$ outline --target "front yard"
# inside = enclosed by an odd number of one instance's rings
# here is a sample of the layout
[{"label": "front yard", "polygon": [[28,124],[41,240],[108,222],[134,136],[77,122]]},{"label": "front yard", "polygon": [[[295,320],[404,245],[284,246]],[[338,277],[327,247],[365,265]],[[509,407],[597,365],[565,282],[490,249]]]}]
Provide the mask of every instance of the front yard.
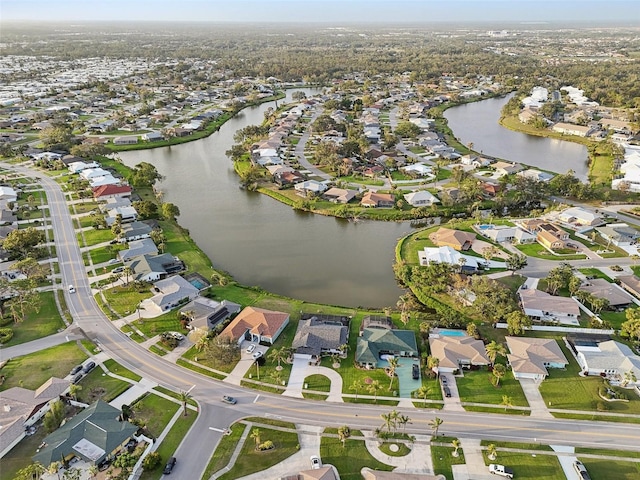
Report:
[{"label": "front yard", "polygon": [[491,382],[493,374],[485,369],[472,371],[464,371],[464,377],[456,377],[456,381],[460,397],[462,402],[490,404],[500,407],[505,395],[511,398],[513,406],[518,406],[527,407],[528,403],[519,383],[509,371],[501,380],[497,388]]}]

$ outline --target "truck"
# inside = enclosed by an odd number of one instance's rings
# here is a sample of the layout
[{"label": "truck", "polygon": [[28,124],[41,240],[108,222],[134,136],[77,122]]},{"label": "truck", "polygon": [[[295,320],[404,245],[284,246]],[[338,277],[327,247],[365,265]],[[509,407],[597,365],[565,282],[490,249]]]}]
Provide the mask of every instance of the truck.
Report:
[{"label": "truck", "polygon": [[505,477],[512,479],[514,475],[512,470],[509,468],[502,465],[496,464],[490,464],[489,467],[489,473]]}]

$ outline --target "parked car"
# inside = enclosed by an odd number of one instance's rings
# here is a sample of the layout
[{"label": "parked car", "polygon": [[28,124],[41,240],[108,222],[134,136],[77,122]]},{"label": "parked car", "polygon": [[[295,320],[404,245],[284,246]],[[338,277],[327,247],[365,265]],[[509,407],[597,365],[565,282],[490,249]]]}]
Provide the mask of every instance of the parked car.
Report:
[{"label": "parked car", "polygon": [[452,396],[449,387],[445,386],[444,385],[443,390],[445,397],[450,398]]},{"label": "parked car", "polygon": [[120,266],[113,269],[112,273],[121,273],[123,272],[125,267],[124,266]]},{"label": "parked car", "polygon": [[69,293],[72,294],[76,292],[75,287],[73,285],[69,285],[68,288]]},{"label": "parked car", "polygon": [[88,373],[94,369],[96,365],[95,362],[91,361],[84,366],[82,370],[84,373]]},{"label": "parked car", "polygon": [[496,464],[490,464],[489,467],[489,473],[509,478],[511,479],[514,475],[513,472],[514,471],[509,468],[502,465]]},{"label": "parked car", "polygon": [[81,366],[83,365],[77,365],[70,371],[70,375],[75,375],[81,371],[83,367]]},{"label": "parked car", "polygon": [[253,359],[257,359],[263,356],[263,352],[259,351],[257,351],[252,354]]},{"label": "parked car", "polygon": [[164,474],[166,475],[171,474],[172,471],[175,466],[176,462],[177,462],[175,457],[170,457],[167,463],[164,468],[163,473]]},{"label": "parked car", "polygon": [[413,364],[412,369],[412,377],[415,381],[416,380],[420,378],[420,372],[419,365],[417,364]]},{"label": "parked car", "polygon": [[591,480],[591,478],[586,468],[582,462],[578,460],[577,460],[573,463],[573,467],[580,479],[585,480]]},{"label": "parked car", "polygon": [[169,336],[170,334],[174,339],[178,341],[182,341],[184,339],[184,335],[178,332],[169,332]]},{"label": "parked car", "polygon": [[79,383],[79,381],[83,378],[83,374],[82,373],[78,373],[72,378],[71,383],[75,385],[75,384]]},{"label": "parked car", "polygon": [[255,344],[251,344],[246,348],[246,352],[248,353],[252,353],[255,350],[256,346]]},{"label": "parked car", "polygon": [[108,260],[108,264],[114,264],[119,263],[119,259],[115,258]]},{"label": "parked car", "polygon": [[448,381],[446,376],[441,375],[440,378],[440,380],[443,385],[447,385]]},{"label": "parked car", "polygon": [[111,461],[106,459],[104,460],[98,464],[98,470],[100,471],[104,471],[108,469],[111,463]]},{"label": "parked car", "polygon": [[315,455],[314,455],[310,457],[311,463],[311,468],[314,469],[319,469],[322,467],[322,463],[319,457]]},{"label": "parked car", "polygon": [[222,401],[228,404],[234,405],[237,403],[237,399],[234,399],[236,398],[229,396],[225,395],[222,397]]}]

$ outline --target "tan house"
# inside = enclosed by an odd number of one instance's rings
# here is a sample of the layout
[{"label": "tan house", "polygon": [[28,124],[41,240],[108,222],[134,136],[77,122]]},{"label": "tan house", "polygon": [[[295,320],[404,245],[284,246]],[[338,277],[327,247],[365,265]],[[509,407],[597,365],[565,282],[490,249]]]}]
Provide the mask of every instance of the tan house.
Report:
[{"label": "tan house", "polygon": [[579,289],[589,293],[596,297],[605,299],[609,302],[609,306],[613,308],[620,308],[628,306],[634,302],[633,296],[614,283],[608,282],[607,280],[600,278],[589,280],[586,285],[582,285]]},{"label": "tan house", "polygon": [[548,249],[553,250],[561,249],[565,247],[565,242],[550,232],[545,230],[541,230],[537,232],[536,238],[537,242],[543,246]]},{"label": "tan house", "polygon": [[472,244],[476,237],[474,233],[460,231],[442,227],[435,232],[429,235],[429,239],[437,246],[448,246],[458,251],[471,249]]},{"label": "tan house", "polygon": [[255,307],[247,307],[241,311],[221,333],[220,335],[224,337],[228,337],[241,344],[245,339],[254,342],[265,342],[273,344],[277,338],[289,322],[289,314],[282,312],[268,310]]},{"label": "tan house", "polygon": [[525,314],[530,317],[533,321],[540,321],[564,324],[578,326],[579,322],[580,309],[578,303],[571,298],[558,296],[553,296],[543,291],[531,288],[527,289],[521,289],[518,292],[522,308]]},{"label": "tan house", "polygon": [[361,201],[361,205],[366,207],[381,208],[390,208],[394,207],[395,199],[394,195],[374,192],[366,192]]},{"label": "tan house", "polygon": [[553,339],[537,338],[515,337],[507,336],[506,341],[510,352],[507,357],[515,378],[518,379],[532,379],[539,382],[543,380],[548,374],[548,368],[565,368],[568,362],[557,342]]},{"label": "tan house", "polygon": [[640,298],[640,278],[634,275],[629,275],[625,276],[620,276],[616,278],[620,283],[621,287],[633,295]]},{"label": "tan house", "polygon": [[469,368],[472,366],[488,366],[491,362],[487,356],[485,347],[482,341],[469,336],[453,336],[435,335],[429,339],[431,355],[439,359],[439,364],[436,371],[440,372],[454,372],[462,368]]}]

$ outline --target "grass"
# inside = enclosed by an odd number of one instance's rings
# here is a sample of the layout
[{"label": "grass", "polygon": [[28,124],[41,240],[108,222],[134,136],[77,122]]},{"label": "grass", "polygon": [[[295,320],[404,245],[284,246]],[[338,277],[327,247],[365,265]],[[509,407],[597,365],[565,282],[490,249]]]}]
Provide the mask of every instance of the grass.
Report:
[{"label": "grass", "polygon": [[[400,442],[384,442],[379,448],[382,452],[389,456],[400,457],[408,455],[412,450],[405,444]],[[390,447],[395,444],[399,449],[396,451],[392,451]]]},{"label": "grass", "polygon": [[201,374],[215,379],[222,380],[226,377],[217,373],[204,368],[199,367],[183,360],[179,358],[176,363],[178,365],[196,372]]},{"label": "grass", "polygon": [[344,446],[337,437],[321,437],[320,454],[323,463],[334,465],[338,471],[342,480],[362,480],[360,472],[362,468],[367,467],[376,470],[389,471],[393,470],[393,467],[380,462],[370,455],[363,440],[347,439]]},{"label": "grass", "polygon": [[281,462],[295,453],[299,444],[298,436],[296,432],[291,432],[259,427],[260,433],[260,442],[263,443],[268,440],[272,441],[275,445],[274,449],[266,451],[257,451],[253,439],[247,438],[233,467],[233,468],[218,478],[222,480],[231,480],[239,478],[262,471]]},{"label": "grass", "polygon": [[565,475],[556,455],[535,455],[513,452],[509,452],[499,451],[496,460],[489,460],[486,451],[483,451],[483,456],[485,460],[485,464],[493,463],[497,463],[508,466],[514,470],[514,478],[521,479],[533,479],[537,480],[543,478],[549,480],[565,480]]},{"label": "grass", "polygon": [[110,229],[102,230],[91,229],[81,232],[77,234],[79,244],[83,245],[82,239],[83,235],[85,241],[84,245],[89,246],[95,245],[101,243],[108,242],[113,240],[114,236]]},{"label": "grass", "polygon": [[[109,246],[100,247],[90,250],[90,254],[92,262],[94,265],[103,263],[115,258],[116,258],[117,252],[124,249],[126,247],[123,245],[107,245]],[[115,264],[112,268],[115,268]]]},{"label": "grass", "polygon": [[25,437],[2,458],[2,464],[0,470],[2,478],[11,479],[18,478],[16,474],[19,470],[33,463],[32,458],[38,447],[47,435],[46,430],[42,427],[37,429],[36,434]]},{"label": "grass", "polygon": [[640,478],[640,463],[620,461],[615,461],[608,459],[580,458],[590,475],[594,479],[607,479],[609,478],[619,480],[635,480]]},{"label": "grass", "polygon": [[5,376],[5,381],[0,387],[0,392],[19,385],[29,389],[34,390],[41,386],[48,379],[53,376],[60,378],[67,376],[72,368],[87,359],[87,355],[77,346],[76,342],[70,342],[9,360],[0,372]]},{"label": "grass", "polygon": [[515,409],[500,407],[496,406],[495,408],[491,407],[477,406],[473,406],[465,405],[464,407],[465,411],[486,413],[490,413],[508,415],[513,415],[528,416],[532,413],[528,410]]},{"label": "grass", "polygon": [[587,276],[595,278],[601,278],[607,280],[608,282],[612,282],[613,280],[599,269],[597,268],[580,268],[577,270]]},{"label": "grass", "polygon": [[503,442],[497,441],[481,440],[481,446],[487,446],[493,444],[498,448],[507,448],[520,449],[533,450],[550,451],[554,451],[550,446],[538,444],[521,443],[513,442]]},{"label": "grass", "polygon": [[[180,401],[180,397],[179,394],[172,391],[164,387],[160,386],[155,386],[154,389],[155,390],[166,395],[176,399],[176,400]],[[196,401],[194,399],[190,398],[187,402],[189,405],[196,406],[198,405]]]},{"label": "grass", "polygon": [[582,454],[587,454],[609,456],[614,456],[630,458],[640,458],[640,451],[625,451],[621,450],[601,449],[582,447],[576,447],[575,452],[577,455]]},{"label": "grass", "polygon": [[581,260],[586,258],[586,256],[582,254],[569,254],[555,255],[551,253],[539,244],[537,243],[532,243],[530,244],[519,244],[515,246],[524,254],[528,256],[550,260],[564,261],[571,260]]},{"label": "grass", "polygon": [[621,416],[615,416],[599,415],[584,413],[586,414],[579,414],[556,412],[552,412],[552,415],[556,418],[571,419],[575,420],[598,421],[604,421],[618,423],[625,423],[640,424],[640,418],[635,417]]},{"label": "grass", "polygon": [[21,344],[37,339],[46,337],[55,333],[65,328],[65,325],[58,311],[55,301],[55,292],[51,291],[41,292],[38,295],[40,299],[40,311],[37,313],[33,312],[28,315],[24,321],[18,324],[12,323],[7,326],[13,330],[14,334],[11,340],[2,346],[6,347]]},{"label": "grass", "polygon": [[464,464],[465,462],[464,454],[461,448],[458,451],[458,457],[453,457],[454,448],[446,446],[439,446],[431,445],[431,453],[434,471],[435,474],[442,474],[449,480],[453,480],[452,465]]},{"label": "grass", "polygon": [[492,374],[484,369],[474,371],[465,371],[463,378],[456,377],[456,381],[461,400],[463,402],[490,404],[501,405],[503,394],[511,397],[514,406],[529,406],[519,382],[513,378],[512,374],[508,373],[500,380],[500,387],[495,387],[491,382]]},{"label": "grass", "polygon": [[[142,286],[137,289],[131,281],[128,286],[122,285],[118,285],[112,288],[103,290],[104,296],[110,307],[119,315],[123,317],[130,314],[135,311],[136,307],[141,301],[151,297],[152,293],[149,286]],[[175,312],[173,315],[174,319],[176,318]]]},{"label": "grass", "polygon": [[320,374],[308,375],[304,380],[305,389],[323,392],[329,392],[331,385],[331,380],[327,377]]},{"label": "grass", "polygon": [[122,366],[112,359],[107,359],[103,364],[109,371],[120,376],[130,379],[138,383],[142,378],[142,377],[129,370]]},{"label": "grass", "polygon": [[[154,318],[144,318],[134,321],[133,325],[149,338],[166,331],[171,331],[184,332],[177,318],[177,315],[175,311],[171,311]],[[125,306],[124,301],[120,308],[124,309]],[[133,307],[135,310],[136,303]],[[124,310],[125,312],[130,310]]]},{"label": "grass", "polygon": [[139,420],[143,423],[150,434],[157,438],[164,430],[175,413],[181,406],[177,403],[154,394],[150,393],[136,403],[134,409],[135,418]]},{"label": "grass", "polygon": [[237,423],[230,427],[231,433],[232,434],[223,436],[215,449],[202,477],[202,480],[207,480],[215,473],[222,469],[228,464],[243,433],[247,426],[242,423]]},{"label": "grass", "polygon": [[78,393],[78,400],[82,402],[90,404],[100,399],[108,403],[130,388],[133,384],[110,376],[103,372],[101,368],[97,366],[96,368],[84,377],[78,384],[83,388]]}]

